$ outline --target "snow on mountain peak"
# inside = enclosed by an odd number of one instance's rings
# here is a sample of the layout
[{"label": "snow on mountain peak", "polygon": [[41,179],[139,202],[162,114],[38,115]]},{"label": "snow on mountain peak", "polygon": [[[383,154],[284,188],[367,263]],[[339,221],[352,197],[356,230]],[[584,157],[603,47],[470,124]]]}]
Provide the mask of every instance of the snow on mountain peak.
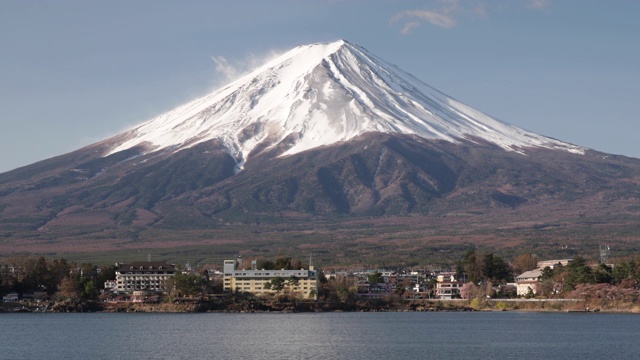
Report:
[{"label": "snow on mountain peak", "polygon": [[284,155],[290,155],[317,147],[351,139],[367,132],[378,132],[412,134],[425,138],[458,142],[463,139],[474,141],[479,138],[511,151],[523,152],[528,147],[552,148],[577,153],[584,153],[584,148],[532,133],[496,120],[435,90],[409,74],[371,54],[363,48],[343,40],[333,42],[299,46],[279,56],[245,76],[212,93],[159,116],[123,134],[125,140],[111,149],[110,154],[143,144],[149,145],[149,152],[169,148],[176,151],[206,141],[216,139],[222,141],[241,169],[249,154],[260,145],[261,150],[286,143]]}]

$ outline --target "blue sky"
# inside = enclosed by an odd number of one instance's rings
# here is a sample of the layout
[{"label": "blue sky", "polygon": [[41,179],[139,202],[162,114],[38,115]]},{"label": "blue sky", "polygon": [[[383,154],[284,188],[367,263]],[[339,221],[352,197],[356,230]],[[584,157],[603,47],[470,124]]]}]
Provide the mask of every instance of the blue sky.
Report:
[{"label": "blue sky", "polygon": [[61,0],[53,1],[0,0],[0,172],[74,150],[108,137],[215,89],[233,76],[242,73],[273,54],[301,44],[346,39],[395,64],[443,92],[498,119],[538,133],[605,152],[640,157],[640,120],[637,109],[640,96],[640,1],[542,0],[436,0],[411,1],[341,0],[311,1],[304,0],[182,1],[149,0],[123,1]]}]

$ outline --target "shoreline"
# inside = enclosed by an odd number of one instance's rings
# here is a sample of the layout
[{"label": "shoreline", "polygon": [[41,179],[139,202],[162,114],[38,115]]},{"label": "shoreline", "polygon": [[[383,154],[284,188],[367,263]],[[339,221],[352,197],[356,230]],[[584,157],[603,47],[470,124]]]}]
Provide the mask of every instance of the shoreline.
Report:
[{"label": "shoreline", "polygon": [[110,302],[88,301],[84,302],[32,303],[0,303],[0,313],[29,313],[94,312],[117,313],[284,313],[337,312],[525,312],[631,314],[640,314],[640,304],[632,303],[614,303],[588,302],[577,299],[571,302],[549,300],[534,302],[503,301],[499,299],[482,300],[478,302],[469,301],[425,300],[409,300],[405,302],[361,301],[349,303],[304,302],[295,300],[279,301],[264,299],[248,299],[241,301],[214,302],[194,300],[187,301],[154,303]]}]

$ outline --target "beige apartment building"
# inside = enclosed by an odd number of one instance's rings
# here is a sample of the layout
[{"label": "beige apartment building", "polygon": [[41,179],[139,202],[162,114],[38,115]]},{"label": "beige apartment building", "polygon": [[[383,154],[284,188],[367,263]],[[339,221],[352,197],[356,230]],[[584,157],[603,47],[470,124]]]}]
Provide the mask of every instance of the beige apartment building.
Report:
[{"label": "beige apartment building", "polygon": [[[273,289],[265,289],[264,284],[277,277],[281,277],[285,282],[283,292],[288,292],[301,298],[306,299],[317,299],[317,273],[311,265],[309,270],[304,269],[294,270],[258,270],[256,267],[256,260],[252,261],[252,266],[250,270],[240,269],[241,261],[233,260],[225,260],[223,268],[224,278],[224,289],[230,291],[235,291],[248,292],[259,296],[263,296],[267,294],[276,293]],[[292,277],[298,280],[297,286],[289,285],[289,281]]]}]

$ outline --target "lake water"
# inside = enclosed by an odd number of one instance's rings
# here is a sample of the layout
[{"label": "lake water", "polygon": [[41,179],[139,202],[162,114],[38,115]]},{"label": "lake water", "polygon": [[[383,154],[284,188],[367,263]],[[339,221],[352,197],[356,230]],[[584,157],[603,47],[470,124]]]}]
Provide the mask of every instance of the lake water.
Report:
[{"label": "lake water", "polygon": [[569,359],[640,359],[640,316],[630,314],[483,312],[434,313],[346,313],[256,314],[134,314],[102,313],[80,314],[0,314],[0,359],[270,359]]}]

